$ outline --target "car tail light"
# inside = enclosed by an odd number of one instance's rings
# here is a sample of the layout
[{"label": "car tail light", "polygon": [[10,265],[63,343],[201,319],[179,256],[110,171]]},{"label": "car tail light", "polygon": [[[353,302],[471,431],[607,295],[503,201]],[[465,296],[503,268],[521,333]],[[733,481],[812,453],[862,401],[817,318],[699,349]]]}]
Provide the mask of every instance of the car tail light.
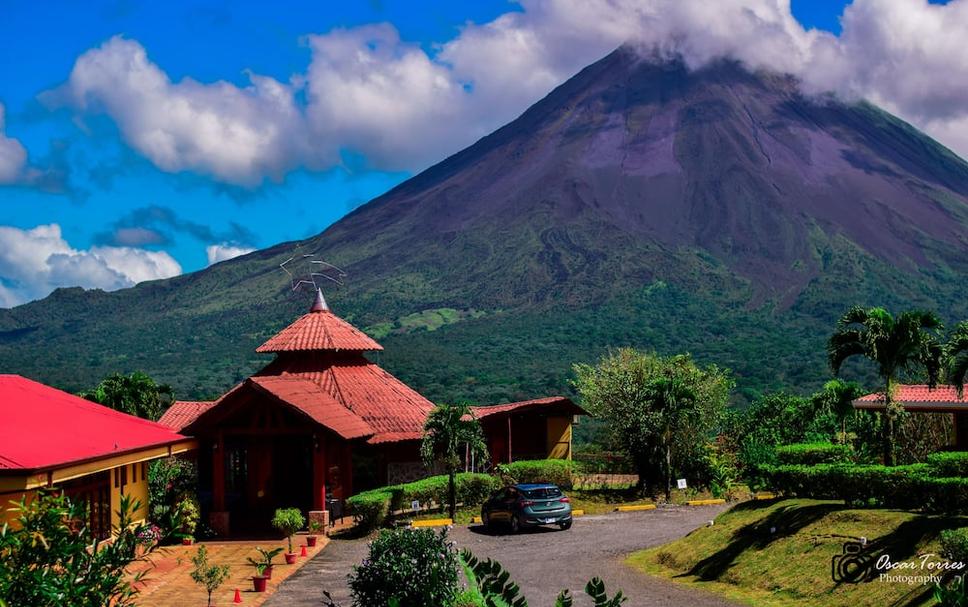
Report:
[{"label": "car tail light", "polygon": [[536,503],[535,502],[528,500],[524,500],[519,502],[519,506],[522,508],[532,506]]},{"label": "car tail light", "polygon": [[566,497],[562,497],[559,501],[559,502],[564,503],[570,503],[570,498]]}]

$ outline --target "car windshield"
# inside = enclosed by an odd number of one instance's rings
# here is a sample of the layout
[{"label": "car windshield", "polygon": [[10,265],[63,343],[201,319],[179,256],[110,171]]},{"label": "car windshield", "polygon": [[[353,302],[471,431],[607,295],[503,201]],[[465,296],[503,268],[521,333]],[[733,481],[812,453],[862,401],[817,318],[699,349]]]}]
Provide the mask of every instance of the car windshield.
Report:
[{"label": "car windshield", "polygon": [[525,497],[531,499],[553,499],[562,497],[562,493],[558,487],[543,487],[527,490],[523,490],[522,492]]}]

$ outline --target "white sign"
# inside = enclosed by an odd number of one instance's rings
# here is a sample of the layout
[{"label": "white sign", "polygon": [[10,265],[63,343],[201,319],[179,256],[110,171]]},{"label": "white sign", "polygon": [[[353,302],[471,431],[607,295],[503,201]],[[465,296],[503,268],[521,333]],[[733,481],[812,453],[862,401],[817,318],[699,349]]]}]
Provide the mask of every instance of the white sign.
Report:
[{"label": "white sign", "polygon": [[678,479],[677,482],[678,489],[686,489],[687,487],[687,483],[686,479]]},{"label": "white sign", "polygon": [[420,508],[420,504],[419,500],[413,500],[411,503],[411,510],[414,511],[418,511]]}]

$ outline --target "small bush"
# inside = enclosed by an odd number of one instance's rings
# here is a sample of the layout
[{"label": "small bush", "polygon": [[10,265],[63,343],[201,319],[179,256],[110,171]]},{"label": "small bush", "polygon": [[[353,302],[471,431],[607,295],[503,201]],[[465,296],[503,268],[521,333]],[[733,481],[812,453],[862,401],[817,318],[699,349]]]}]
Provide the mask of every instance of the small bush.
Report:
[{"label": "small bush", "polygon": [[776,447],[777,460],[780,465],[809,465],[822,464],[845,463],[850,461],[852,453],[851,449],[846,445],[823,443],[799,443]]},{"label": "small bush", "polygon": [[563,489],[571,489],[573,485],[572,472],[574,465],[570,460],[548,459],[546,460],[523,460],[506,464],[500,465],[499,471],[515,483],[552,483]]},{"label": "small bush", "polygon": [[290,508],[286,509],[277,509],[272,520],[272,526],[285,534],[288,542],[289,553],[293,552],[292,536],[305,525],[305,519],[298,508]]},{"label": "small bush", "polygon": [[954,477],[968,477],[968,452],[941,452],[932,454],[927,457],[927,463],[930,467],[932,476],[945,478]]},{"label": "small bush", "polygon": [[361,531],[368,532],[383,525],[389,513],[392,494],[388,487],[357,494],[347,499],[346,502],[349,512],[354,516]]},{"label": "small bush", "polygon": [[[424,504],[434,501],[439,504],[447,503],[448,477],[444,474],[389,488],[392,495],[390,510],[408,509],[412,501],[417,500]],[[457,501],[467,506],[482,504],[490,494],[498,488],[499,481],[493,477],[485,474],[471,473],[462,473],[457,475],[455,480]]]},{"label": "small bush", "polygon": [[354,567],[349,583],[354,599],[354,605],[396,605],[400,607],[425,607],[435,605],[451,605],[459,593],[459,567],[458,556],[451,542],[447,540],[446,529],[438,532],[428,529],[405,529],[385,530],[371,543],[369,555],[359,566]]},{"label": "small bush", "polygon": [[959,529],[945,530],[940,533],[941,554],[944,558],[952,562],[959,562],[968,564],[968,528],[961,528]]}]

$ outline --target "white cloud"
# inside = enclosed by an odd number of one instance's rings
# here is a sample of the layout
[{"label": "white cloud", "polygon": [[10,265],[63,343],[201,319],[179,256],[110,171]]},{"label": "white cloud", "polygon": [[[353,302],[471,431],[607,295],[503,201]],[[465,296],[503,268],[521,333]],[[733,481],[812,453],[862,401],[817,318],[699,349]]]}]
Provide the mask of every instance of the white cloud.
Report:
[{"label": "white cloud", "polygon": [[209,175],[220,181],[247,186],[259,185],[265,178],[279,179],[296,164],[312,164],[312,153],[300,110],[296,106],[293,87],[270,78],[248,73],[250,85],[241,88],[227,82],[204,84],[188,78],[175,83],[156,65],[148,59],[145,49],[136,41],[115,37],[79,57],[66,84],[45,95],[51,104],[67,103],[81,110],[107,113],[118,124],[125,141],[163,170],[173,172],[190,170]]},{"label": "white cloud", "polygon": [[[721,56],[799,76],[809,92],[832,91],[853,99],[865,97],[921,127],[962,154],[968,156],[968,54],[962,50],[968,35],[968,0],[935,5],[923,0],[855,0],[843,12],[841,36],[803,28],[793,16],[787,0],[523,0],[520,7],[484,24],[466,24],[455,38],[429,51],[401,40],[392,24],[368,25],[306,37],[313,58],[305,74],[294,74],[289,83],[252,75],[250,86],[241,88],[225,82],[203,84],[187,78],[174,84],[135,41],[115,38],[81,56],[61,92],[75,108],[106,111],[119,125],[125,140],[165,171],[197,171],[229,183],[252,186],[300,167],[321,168],[338,164],[341,151],[361,153],[375,169],[419,169],[463,147],[510,120],[576,72],[625,42],[652,52],[681,54],[694,67]],[[305,91],[306,103],[295,101]]]},{"label": "white cloud", "polygon": [[167,253],[127,247],[93,247],[87,250],[75,250],[62,236],[60,226],[54,223],[26,230],[0,225],[0,307],[8,307],[46,296],[57,287],[76,286],[113,290],[131,286],[139,282],[175,276],[182,272],[180,265]]},{"label": "white cloud", "polygon": [[210,245],[206,247],[206,253],[208,261],[208,265],[211,265],[253,252],[254,248],[241,247],[223,243],[221,244]]},{"label": "white cloud", "polygon": [[0,185],[4,185],[16,183],[22,179],[26,164],[27,154],[22,144],[16,139],[7,137],[4,130],[5,124],[5,106],[0,103]]}]

